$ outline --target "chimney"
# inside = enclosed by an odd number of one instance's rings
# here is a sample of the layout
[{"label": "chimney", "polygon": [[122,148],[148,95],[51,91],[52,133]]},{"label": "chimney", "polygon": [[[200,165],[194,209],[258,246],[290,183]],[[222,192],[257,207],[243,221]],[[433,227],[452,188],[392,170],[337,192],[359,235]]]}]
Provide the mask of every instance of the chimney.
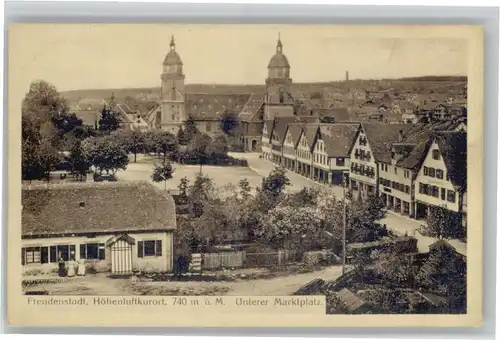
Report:
[{"label": "chimney", "polygon": [[350,72],[346,71],[346,76],[345,74],[346,79],[344,80],[349,81],[349,73]]},{"label": "chimney", "polygon": [[403,142],[403,130],[399,130],[398,142]]}]

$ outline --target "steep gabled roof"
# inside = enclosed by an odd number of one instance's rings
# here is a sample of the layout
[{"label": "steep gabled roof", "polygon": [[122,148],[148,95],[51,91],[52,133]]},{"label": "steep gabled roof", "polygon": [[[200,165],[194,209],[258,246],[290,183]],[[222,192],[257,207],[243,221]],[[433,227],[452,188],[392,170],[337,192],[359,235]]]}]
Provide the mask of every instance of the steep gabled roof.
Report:
[{"label": "steep gabled roof", "polygon": [[293,140],[294,147],[296,147],[300,139],[301,133],[302,133],[303,123],[292,123],[287,126],[289,126],[288,128],[292,137],[292,142]]},{"label": "steep gabled roof", "polygon": [[107,233],[149,230],[167,230],[176,228],[175,205],[172,196],[145,182],[112,182],[108,183],[74,183],[35,185],[24,186],[22,190],[22,236],[47,236],[60,234],[87,233]]},{"label": "steep gabled roof", "polygon": [[439,122],[428,124],[417,124],[407,132],[403,143],[411,143],[415,145],[409,153],[408,156],[399,160],[396,165],[407,169],[418,170],[423,162],[430,146],[430,136],[437,131],[443,131],[454,130],[457,124],[458,123],[445,121],[443,122]]},{"label": "steep gabled roof", "polygon": [[275,120],[274,131],[274,135],[277,136],[278,140],[282,143],[284,139],[288,124],[295,121],[295,117],[276,117]]},{"label": "steep gabled roof", "polygon": [[432,138],[437,144],[439,148],[446,166],[450,180],[455,187],[465,189],[467,184],[467,132],[447,131],[432,132]]},{"label": "steep gabled roof", "polygon": [[371,149],[372,154],[377,162],[381,162],[389,164],[391,163],[391,152],[393,143],[400,141],[400,134],[404,137],[406,132],[412,128],[413,124],[396,124],[374,123],[362,123],[362,128],[366,136]]},{"label": "steep gabled roof", "polygon": [[248,94],[218,94],[190,93],[185,95],[185,101],[186,113],[191,116],[195,120],[219,120],[222,115],[225,111],[240,113],[244,106],[249,101],[250,95]]},{"label": "steep gabled roof", "polygon": [[239,119],[243,121],[250,121],[258,110],[259,110],[264,103],[265,95],[266,94],[260,93],[255,93],[250,96],[250,97],[239,114]]},{"label": "steep gabled roof", "polygon": [[315,123],[309,123],[303,125],[303,131],[307,140],[308,145],[311,150],[314,146],[316,136],[319,128],[319,124]]},{"label": "steep gabled roof", "polygon": [[264,125],[267,131],[267,133],[263,133],[263,136],[271,137],[273,128],[274,126],[274,120],[265,120],[264,123]]},{"label": "steep gabled roof", "polygon": [[329,157],[348,157],[356,138],[359,124],[320,124],[319,127],[321,137],[324,143],[326,152]]}]

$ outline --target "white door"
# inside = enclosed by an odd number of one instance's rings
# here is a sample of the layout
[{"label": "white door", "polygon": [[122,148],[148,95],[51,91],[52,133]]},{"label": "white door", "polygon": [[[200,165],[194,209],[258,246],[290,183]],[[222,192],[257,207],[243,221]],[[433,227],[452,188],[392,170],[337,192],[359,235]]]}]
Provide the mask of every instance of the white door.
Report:
[{"label": "white door", "polygon": [[129,243],[122,239],[120,239],[112,244],[110,248],[111,252],[111,270],[113,274],[123,275],[124,274],[132,274],[132,244]]}]

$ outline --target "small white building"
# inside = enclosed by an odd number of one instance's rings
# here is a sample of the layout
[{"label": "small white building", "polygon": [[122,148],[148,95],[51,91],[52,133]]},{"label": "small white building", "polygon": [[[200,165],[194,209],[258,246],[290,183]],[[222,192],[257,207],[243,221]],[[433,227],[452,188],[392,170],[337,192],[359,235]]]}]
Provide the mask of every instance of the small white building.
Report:
[{"label": "small white building", "polygon": [[33,270],[48,272],[57,271],[58,260],[85,260],[86,266],[97,271],[109,271],[113,274],[131,274],[137,271],[171,272],[173,267],[173,232],[176,228],[175,204],[171,196],[146,182],[106,182],[104,183],[72,183],[24,186],[22,190],[22,244],[21,261],[24,273]]}]

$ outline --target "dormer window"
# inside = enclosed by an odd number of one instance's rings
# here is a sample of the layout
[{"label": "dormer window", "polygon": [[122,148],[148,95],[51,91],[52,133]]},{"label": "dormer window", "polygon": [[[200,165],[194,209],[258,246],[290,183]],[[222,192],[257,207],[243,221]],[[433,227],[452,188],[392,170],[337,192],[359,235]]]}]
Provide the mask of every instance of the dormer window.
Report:
[{"label": "dormer window", "polygon": [[437,150],[433,150],[432,153],[432,158],[435,160],[439,160],[440,158],[440,151],[436,149]]}]

